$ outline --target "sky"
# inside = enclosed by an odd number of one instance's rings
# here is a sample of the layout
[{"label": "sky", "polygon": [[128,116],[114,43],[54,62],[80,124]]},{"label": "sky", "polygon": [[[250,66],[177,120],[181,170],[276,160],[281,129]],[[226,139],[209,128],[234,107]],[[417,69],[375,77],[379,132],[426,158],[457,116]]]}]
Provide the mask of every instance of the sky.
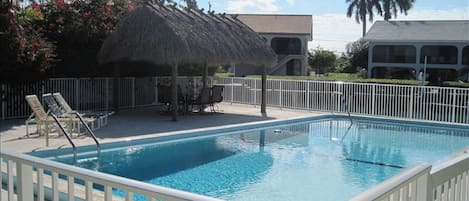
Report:
[{"label": "sky", "polygon": [[[346,44],[360,39],[361,35],[362,25],[357,23],[353,17],[351,18],[346,17],[346,13],[348,5],[344,0],[197,0],[199,7],[208,10],[210,1],[212,11],[213,10],[218,13],[258,13],[281,14],[307,14],[313,16],[313,42],[309,42],[309,49],[321,48],[333,51],[339,54],[344,52]],[[469,20],[469,0],[415,0],[414,7],[409,11],[406,17],[403,13],[396,18],[398,20]],[[375,20],[382,20],[381,16],[375,16]],[[371,23],[367,22],[367,29],[371,28]]]}]

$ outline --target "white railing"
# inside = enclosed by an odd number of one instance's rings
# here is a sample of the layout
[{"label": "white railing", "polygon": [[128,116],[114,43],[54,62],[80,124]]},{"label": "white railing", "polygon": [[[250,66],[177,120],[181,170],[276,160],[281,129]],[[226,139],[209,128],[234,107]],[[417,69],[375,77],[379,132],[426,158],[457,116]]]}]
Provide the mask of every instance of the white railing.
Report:
[{"label": "white railing", "polygon": [[432,200],[437,201],[469,201],[469,149],[467,149],[465,154],[454,158],[442,164],[435,168],[431,172],[431,185],[432,193],[434,196]]},{"label": "white railing", "polygon": [[[42,99],[42,94],[60,92],[71,106],[76,110],[108,110],[112,109],[114,104],[113,95],[114,82],[113,78],[54,78],[43,82],[28,84],[0,84],[0,119],[7,119],[27,117],[32,113],[24,98],[26,95],[35,94]],[[142,77],[138,78],[130,77],[126,77],[118,79],[119,87],[119,108],[132,108],[153,105],[158,104],[157,87],[158,83],[164,85],[170,83],[170,77]],[[196,93],[201,86],[201,77],[178,77],[178,83],[182,86],[182,90],[192,90]]]},{"label": "white railing", "polygon": [[467,152],[451,159],[440,165],[431,169],[431,165],[425,164],[420,164],[408,169],[401,173],[360,194],[351,199],[351,201],[379,201],[383,200],[390,201],[469,201],[469,152]]},{"label": "white railing", "polygon": [[[345,112],[347,103],[351,114],[436,121],[469,124],[469,89],[457,88],[409,86],[401,85],[334,82],[326,81],[283,80],[267,80],[267,105],[273,107],[332,112]],[[41,83],[18,85],[4,84],[0,85],[1,95],[0,119],[18,118],[28,116],[31,112],[24,99],[25,95],[36,94],[39,98],[43,93],[61,92],[75,110],[109,110],[113,105],[113,78],[58,78],[48,80]],[[120,78],[119,83],[119,108],[132,108],[140,106],[153,105],[158,102],[157,91],[157,85],[171,82],[169,77],[146,77],[142,78]],[[225,86],[224,97],[224,102],[260,105],[261,101],[261,80],[257,79],[235,78],[214,78],[214,84],[221,84]],[[201,86],[200,77],[178,77],[179,81],[183,87],[182,90],[193,90],[193,94],[197,94]]]},{"label": "white railing", "polygon": [[428,176],[429,176],[431,165],[427,164],[420,164],[410,168],[399,174],[360,194],[350,200],[351,201],[379,201],[383,200],[390,201],[426,201],[427,199]]},{"label": "white railing", "polygon": [[[272,79],[274,80],[267,80],[267,105],[273,107],[333,112],[341,113],[346,111],[345,105],[348,104],[350,113],[360,115],[377,116],[447,122],[469,124],[469,89],[440,87],[395,85],[383,84],[333,82],[327,81],[286,80]],[[214,84],[220,84],[225,86],[224,98],[224,102],[259,105],[261,102],[261,81],[257,79],[235,78],[214,78]]]},{"label": "white railing", "polygon": [[[196,194],[158,186],[116,176],[101,173],[56,162],[5,150],[0,150],[2,174],[7,174],[6,181],[2,181],[6,186],[8,200],[15,200],[30,201],[37,200],[41,201],[46,200],[73,200],[77,199],[92,200],[103,200],[107,201],[116,200],[127,200],[127,201],[144,198],[149,201],[153,200],[178,201],[196,200],[203,201],[221,201],[218,199]],[[103,187],[103,190],[96,189],[93,185],[99,185]],[[117,192],[125,197],[120,197],[115,193]],[[84,184],[79,184],[78,180]]]}]

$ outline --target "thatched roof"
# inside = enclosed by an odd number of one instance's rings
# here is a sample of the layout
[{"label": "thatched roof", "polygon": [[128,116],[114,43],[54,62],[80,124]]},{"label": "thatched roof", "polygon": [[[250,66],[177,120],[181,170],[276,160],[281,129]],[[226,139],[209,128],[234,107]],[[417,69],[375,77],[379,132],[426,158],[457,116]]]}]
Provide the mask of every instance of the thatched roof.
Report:
[{"label": "thatched roof", "polygon": [[98,57],[99,64],[123,61],[144,61],[159,65],[188,64],[220,64],[239,63],[272,66],[276,61],[276,55],[259,35],[235,17],[222,14],[205,13],[195,10],[183,10],[173,7],[145,4],[137,8],[119,21],[113,32],[104,42]]}]

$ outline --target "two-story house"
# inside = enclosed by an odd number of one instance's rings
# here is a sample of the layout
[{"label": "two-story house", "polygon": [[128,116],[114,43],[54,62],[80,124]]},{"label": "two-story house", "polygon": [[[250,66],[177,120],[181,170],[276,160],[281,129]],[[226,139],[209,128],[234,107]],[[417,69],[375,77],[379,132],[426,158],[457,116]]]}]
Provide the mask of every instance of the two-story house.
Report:
[{"label": "two-story house", "polygon": [[[308,42],[312,40],[312,15],[281,15],[247,14],[240,14],[236,17],[247,25],[265,39],[265,42],[275,51],[278,56],[278,62],[276,66],[270,66],[267,73],[271,75],[307,75]],[[239,64],[231,67],[231,71],[237,76],[242,76],[254,74],[261,74],[262,68],[248,65]]]},{"label": "two-story house", "polygon": [[419,79],[425,70],[427,79],[431,81],[440,80],[453,80],[460,79],[467,80],[467,75],[469,71],[469,21],[465,20],[457,21],[378,21],[374,23],[364,38],[369,44],[368,75],[370,77],[379,78],[383,77],[390,78],[397,78]]}]

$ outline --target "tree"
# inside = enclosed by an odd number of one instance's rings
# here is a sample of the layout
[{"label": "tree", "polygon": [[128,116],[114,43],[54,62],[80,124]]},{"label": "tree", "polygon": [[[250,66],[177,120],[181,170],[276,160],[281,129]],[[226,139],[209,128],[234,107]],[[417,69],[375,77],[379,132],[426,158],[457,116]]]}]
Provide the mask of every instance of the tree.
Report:
[{"label": "tree", "polygon": [[348,17],[352,17],[352,15],[355,15],[355,18],[358,23],[362,22],[363,29],[362,34],[362,36],[365,36],[366,32],[366,19],[368,15],[368,19],[371,23],[373,20],[374,14],[374,10],[376,10],[380,16],[382,13],[380,2],[380,0],[346,0],[346,3],[350,3],[347,11],[347,15]]},{"label": "tree", "polygon": [[195,0],[184,0],[188,9],[198,10],[199,9],[197,3],[197,1]]},{"label": "tree", "polygon": [[351,69],[353,69],[353,71],[359,70],[359,68],[363,68],[367,69],[368,67],[368,44],[363,40],[360,40],[353,42],[346,45],[346,55],[349,59],[350,61]]},{"label": "tree", "polygon": [[325,50],[318,48],[314,50],[312,51],[314,52],[308,52],[308,63],[312,68],[316,68],[316,74],[320,74],[329,70],[335,67],[336,60],[336,56],[333,51]]},{"label": "tree", "polygon": [[398,12],[403,13],[406,15],[407,15],[407,11],[411,9],[415,0],[381,0],[382,2],[382,11],[384,15],[384,20],[389,21],[387,20],[391,19],[393,15],[395,19],[396,17]]},{"label": "tree", "polygon": [[344,54],[343,54],[338,58],[337,58],[335,67],[334,72],[341,73],[351,73],[355,72],[355,71],[354,67],[353,69],[350,63],[350,59]]},{"label": "tree", "polygon": [[39,7],[39,5],[34,3],[24,8],[20,8],[13,1],[0,4],[0,53],[3,57],[0,57],[0,82],[31,82],[43,79],[51,65],[51,61],[53,57],[54,46],[44,35],[44,29],[39,25],[44,21],[44,16]]}]

